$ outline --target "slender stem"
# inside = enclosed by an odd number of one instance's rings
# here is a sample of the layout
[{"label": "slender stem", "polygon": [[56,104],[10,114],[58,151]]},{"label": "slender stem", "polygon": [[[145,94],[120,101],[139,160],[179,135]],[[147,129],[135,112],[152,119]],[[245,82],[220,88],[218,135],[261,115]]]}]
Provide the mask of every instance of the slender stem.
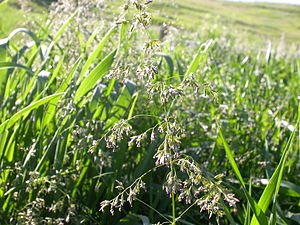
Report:
[{"label": "slender stem", "polygon": [[[176,225],[176,211],[175,198],[175,194],[173,190],[172,191],[172,225]],[[172,176],[176,176],[176,172],[174,168],[174,166],[173,159],[171,155],[170,163],[171,170]],[[168,131],[170,129],[169,126],[169,120],[168,116],[169,112],[168,111],[167,116],[165,119]],[[166,148],[172,156],[172,153],[173,154],[172,150],[171,150],[166,147]],[[168,133],[165,138],[165,140],[166,140],[168,135]],[[167,141],[166,141],[165,141],[165,145],[167,145]]]},{"label": "slender stem", "polygon": [[176,225],[176,214],[175,199],[175,195],[176,194],[172,193],[172,221],[173,219],[172,225]]}]

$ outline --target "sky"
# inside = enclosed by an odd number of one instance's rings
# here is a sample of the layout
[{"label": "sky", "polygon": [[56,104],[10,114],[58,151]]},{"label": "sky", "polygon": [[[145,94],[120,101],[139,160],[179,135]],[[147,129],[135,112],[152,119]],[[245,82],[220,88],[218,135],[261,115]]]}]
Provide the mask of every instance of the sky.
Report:
[{"label": "sky", "polygon": [[259,2],[274,3],[289,4],[300,5],[300,0],[226,0],[229,1],[244,2]]}]

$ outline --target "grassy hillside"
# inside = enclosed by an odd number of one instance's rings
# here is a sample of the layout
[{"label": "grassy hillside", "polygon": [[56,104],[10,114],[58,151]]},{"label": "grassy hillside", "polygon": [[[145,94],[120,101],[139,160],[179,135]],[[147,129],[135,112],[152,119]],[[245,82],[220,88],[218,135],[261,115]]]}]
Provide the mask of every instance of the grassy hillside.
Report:
[{"label": "grassy hillside", "polygon": [[172,16],[171,18],[178,18],[178,23],[193,30],[197,30],[206,25],[212,25],[217,24],[226,28],[228,32],[236,34],[237,36],[244,32],[251,39],[270,39],[278,42],[282,36],[289,42],[295,42],[300,43],[300,27],[299,23],[300,19],[300,6],[272,4],[258,4],[229,2],[225,2],[212,0],[187,0],[183,1],[175,0],[170,1],[158,1],[155,5],[156,9],[161,9],[161,15]]},{"label": "grassy hillside", "polygon": [[[197,31],[205,27],[210,27],[215,26],[222,32],[227,32],[236,36],[240,36],[244,39],[261,43],[270,40],[277,43],[282,39],[288,43],[300,43],[300,6],[272,4],[255,4],[247,3],[225,2],[210,0],[187,0],[183,1],[175,0],[156,0],[152,6],[155,15],[154,22],[160,24],[164,22],[172,23],[178,26],[182,26],[193,31]],[[23,22],[35,20],[39,15],[46,15],[42,12],[47,10],[47,4],[41,4],[45,1],[27,1],[28,12],[23,11],[17,7],[16,0],[11,0],[10,3],[0,9],[0,36],[6,36],[12,29],[22,26]],[[111,11],[115,12],[120,4],[120,0],[113,0],[110,5]]]},{"label": "grassy hillside", "polygon": [[[165,22],[174,24],[178,26],[182,26],[193,31],[198,31],[205,27],[209,27],[216,26],[220,32],[226,32],[249,41],[256,41],[265,43],[267,39],[277,43],[282,39],[289,43],[300,43],[300,6],[272,4],[256,4],[246,3],[226,2],[211,0],[187,0],[183,1],[177,0],[156,0],[152,6],[154,17],[154,23],[161,24]],[[22,25],[26,21],[32,20],[36,19],[38,15],[46,15],[43,11],[47,11],[47,4],[44,4],[45,1],[24,1],[28,7],[29,12],[25,12],[18,8],[16,4],[16,0],[11,0],[8,5],[0,9],[0,37],[6,35],[13,29]],[[120,5],[121,0],[112,0],[110,6],[111,12],[117,12]]]}]

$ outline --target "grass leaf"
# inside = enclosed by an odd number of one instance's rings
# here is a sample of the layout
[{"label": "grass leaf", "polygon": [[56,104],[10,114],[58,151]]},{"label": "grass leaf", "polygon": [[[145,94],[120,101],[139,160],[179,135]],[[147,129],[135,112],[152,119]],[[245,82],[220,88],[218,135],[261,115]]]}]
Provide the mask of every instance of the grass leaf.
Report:
[{"label": "grass leaf", "polygon": [[[268,208],[273,197],[273,195],[275,199],[279,191],[281,182],[286,160],[289,152],[290,151],[295,137],[296,131],[299,125],[300,113],[300,106],[298,106],[298,120],[294,129],[290,136],[288,141],[286,145],[279,163],[275,170],[275,171],[269,181],[267,186],[266,186],[260,199],[258,203],[259,206],[265,213]],[[252,225],[259,225],[259,223],[255,217],[252,217],[251,224]]]},{"label": "grass leaf", "polygon": [[220,136],[220,137],[224,146],[225,151],[231,165],[235,174],[239,181],[242,186],[244,193],[256,217],[260,223],[262,225],[267,225],[268,223],[267,217],[259,206],[251,196],[248,191],[247,192],[246,186],[241,174],[235,161],[232,153],[229,147],[227,142],[224,137],[223,133],[219,125],[218,124],[218,128]]},{"label": "grass leaf", "polygon": [[96,66],[82,82],[75,94],[74,101],[77,102],[81,99],[82,95],[83,96],[89,91],[96,85],[98,80],[106,74],[110,68],[114,60],[115,54],[116,54],[116,50],[114,50]]},{"label": "grass leaf", "polygon": [[[213,40],[210,40],[206,43],[205,44],[200,46],[198,51],[196,55],[190,65],[188,69],[185,74],[185,77],[191,74],[191,73],[195,73],[203,56],[204,56],[207,51],[212,44],[213,42]],[[203,50],[203,48],[204,45],[205,46],[203,51],[202,48]]]},{"label": "grass leaf", "polygon": [[12,126],[23,116],[27,115],[34,109],[56,98],[60,97],[63,93],[57,93],[59,94],[54,94],[46,97],[38,101],[32,103],[26,107],[22,109],[15,114],[9,119],[3,122],[0,126],[0,134],[2,134],[4,130],[4,129],[8,129]]},{"label": "grass leaf", "polygon": [[[80,82],[85,74],[91,66],[94,61],[99,55],[99,54],[103,48],[106,43],[109,39],[115,30],[115,26],[113,26],[106,34],[100,42],[93,52],[88,58],[81,71],[79,77],[78,83]],[[89,40],[88,44],[90,44],[91,40]]]}]

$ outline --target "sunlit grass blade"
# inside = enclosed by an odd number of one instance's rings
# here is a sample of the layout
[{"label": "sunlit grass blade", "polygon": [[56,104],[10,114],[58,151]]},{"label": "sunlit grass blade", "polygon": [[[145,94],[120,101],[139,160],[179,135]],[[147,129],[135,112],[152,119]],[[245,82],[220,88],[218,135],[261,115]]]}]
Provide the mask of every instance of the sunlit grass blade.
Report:
[{"label": "sunlit grass blade", "polygon": [[100,28],[96,28],[90,36],[85,45],[85,49],[87,50],[93,42],[95,39],[100,30]]},{"label": "sunlit grass blade", "polygon": [[17,63],[9,62],[0,62],[0,98],[5,98],[6,92],[11,89],[10,84],[8,85],[7,83],[9,79],[9,73],[6,71],[9,69],[21,69],[27,72],[32,75],[35,73],[29,68],[23,65]]},{"label": "sunlit grass blade", "polygon": [[[115,30],[115,26],[113,26],[106,34],[95,49],[88,58],[81,71],[79,76],[78,85],[83,78],[83,77],[91,66],[92,64],[99,55],[106,43],[114,32]],[[89,41],[91,41],[90,39]]]},{"label": "sunlit grass blade", "polygon": [[64,24],[63,24],[54,37],[49,46],[47,49],[45,58],[47,61],[48,56],[50,53],[52,49],[56,44],[59,40],[59,39],[65,30],[73,20],[76,15],[77,15],[77,11],[75,12],[74,12]]},{"label": "sunlit grass blade", "polygon": [[124,23],[122,23],[121,27],[120,25],[119,34],[118,50],[117,55],[121,48],[121,44],[123,48],[122,50],[126,51],[127,44],[126,33],[126,29],[128,28],[128,24]]},{"label": "sunlit grass blade", "polygon": [[128,119],[132,118],[134,111],[135,106],[138,98],[138,92],[134,94],[133,97],[133,101],[130,108],[128,116]]},{"label": "sunlit grass blade", "polygon": [[26,116],[27,115],[34,109],[56,98],[60,97],[63,93],[57,93],[59,94],[54,94],[46,97],[38,101],[32,103],[26,107],[22,109],[15,114],[9,119],[3,122],[0,126],[0,134],[2,134],[4,130],[4,129],[8,129],[16,123],[22,116]]},{"label": "sunlit grass blade", "polygon": [[21,33],[25,33],[27,34],[33,39],[37,46],[39,45],[39,40],[34,33],[27,29],[23,28],[18,28],[16,29],[9,34],[7,38],[1,39],[0,40],[0,47],[2,46],[6,46],[9,42],[16,34]]},{"label": "sunlit grass blade", "polygon": [[115,54],[116,54],[116,50],[114,50],[95,67],[82,82],[76,92],[74,97],[74,101],[77,102],[81,99],[82,95],[83,96],[89,91],[96,85],[98,80],[106,74],[110,68],[114,60]]},{"label": "sunlit grass blade", "polygon": [[2,70],[13,69],[14,68],[26,70],[28,73],[33,74],[35,73],[29,68],[23,65],[17,63],[9,62],[0,62],[0,70]]},{"label": "sunlit grass blade", "polygon": [[4,1],[0,3],[0,8],[6,5],[7,4],[9,0],[4,0]]},{"label": "sunlit grass blade", "polygon": [[[195,73],[199,65],[200,61],[201,63],[202,57],[205,57],[205,55],[210,46],[213,44],[213,40],[211,40],[207,42],[199,47],[199,49],[196,55],[191,63],[188,68],[188,69],[185,74],[185,77],[190,75],[191,73]],[[204,45],[204,50],[203,48]]]}]

